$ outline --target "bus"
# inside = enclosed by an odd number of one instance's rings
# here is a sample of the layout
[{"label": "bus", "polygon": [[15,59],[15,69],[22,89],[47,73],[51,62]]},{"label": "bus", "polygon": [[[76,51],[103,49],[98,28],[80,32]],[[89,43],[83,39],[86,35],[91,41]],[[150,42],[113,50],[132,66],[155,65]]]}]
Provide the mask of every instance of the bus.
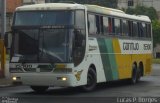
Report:
[{"label": "bus", "polygon": [[126,79],[131,83],[134,84],[138,82],[142,76],[148,75],[151,73],[152,53],[152,32],[151,21],[148,16],[140,15],[130,15],[120,10],[95,5],[71,3],[47,3],[45,4],[41,4],[27,5],[16,8],[13,19],[12,30],[12,41],[10,51],[10,60],[9,69],[12,77],[13,83],[20,83],[31,87],[35,92],[45,92],[50,86],[61,87],[80,87],[86,91],[90,91],[94,89],[98,83]]}]

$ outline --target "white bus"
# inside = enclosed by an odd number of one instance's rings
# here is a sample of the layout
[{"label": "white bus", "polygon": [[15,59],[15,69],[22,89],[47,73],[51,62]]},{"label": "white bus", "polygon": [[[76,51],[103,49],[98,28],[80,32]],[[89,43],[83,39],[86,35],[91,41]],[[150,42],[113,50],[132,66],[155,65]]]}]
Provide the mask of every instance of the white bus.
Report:
[{"label": "white bus", "polygon": [[37,4],[18,7],[15,12],[13,21],[12,30],[12,42],[10,54],[10,71],[14,83],[21,83],[25,85],[31,86],[32,89],[38,92],[42,92],[46,90],[51,86],[66,87],[72,87],[81,86],[84,90],[89,91],[93,90],[95,88],[97,83],[106,82],[116,80],[124,79],[128,79],[134,84],[139,81],[140,77],[150,74],[151,70],[152,50],[152,40],[151,21],[147,16],[143,16],[129,15],[120,10],[113,9],[94,5],[86,5],[66,3],[48,3],[44,4]]}]

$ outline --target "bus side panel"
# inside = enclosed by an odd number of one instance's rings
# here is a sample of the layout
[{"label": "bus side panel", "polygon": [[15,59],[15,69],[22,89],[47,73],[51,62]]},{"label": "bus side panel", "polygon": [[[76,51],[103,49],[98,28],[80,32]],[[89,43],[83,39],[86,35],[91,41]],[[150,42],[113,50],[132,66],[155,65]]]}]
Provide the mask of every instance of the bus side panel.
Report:
[{"label": "bus side panel", "polygon": [[132,57],[132,62],[136,62],[137,63],[137,67],[139,67],[139,63],[142,62],[143,63],[144,75],[147,75],[151,73],[151,70],[152,66],[151,68],[152,64],[151,66],[152,62],[152,55],[150,54],[142,54],[136,55],[138,54],[133,54]]},{"label": "bus side panel", "polygon": [[106,38],[108,39],[103,38],[99,38],[97,39],[100,51],[102,61],[103,67],[105,73],[106,81],[110,81],[119,79],[118,76],[118,71],[117,64],[114,52],[113,46],[112,39]]},{"label": "bus side panel", "polygon": [[145,70],[144,75],[146,75],[150,74],[152,69],[152,64],[151,66],[152,62],[152,54],[148,54],[146,60],[146,62],[144,68],[145,69],[144,72]]},{"label": "bus side panel", "polygon": [[119,40],[115,38],[114,40],[113,38],[113,45],[115,53],[116,60],[118,67],[119,79],[121,79],[130,78],[131,76],[131,68],[132,70],[131,66],[132,68],[131,56],[133,55],[129,54],[122,54],[121,51]]}]

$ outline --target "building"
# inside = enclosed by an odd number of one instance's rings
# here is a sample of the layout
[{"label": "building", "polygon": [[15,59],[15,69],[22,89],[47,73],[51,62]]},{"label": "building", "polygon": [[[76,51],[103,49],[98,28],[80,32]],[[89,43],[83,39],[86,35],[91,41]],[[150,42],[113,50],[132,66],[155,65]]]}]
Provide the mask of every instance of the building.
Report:
[{"label": "building", "polygon": [[118,0],[118,8],[122,9],[122,8],[126,9],[127,8],[133,8],[137,6],[138,4],[140,6],[153,7],[155,8],[159,17],[160,17],[160,0]]},{"label": "building", "polygon": [[34,4],[45,3],[45,0],[23,0],[23,5],[30,4]]},{"label": "building", "polygon": [[9,13],[13,13],[15,10],[15,8],[22,5],[22,0],[7,0],[6,3],[6,12]]},{"label": "building", "polygon": [[153,51],[154,53],[154,57],[156,58],[160,58],[160,44],[157,44]]},{"label": "building", "polygon": [[[10,31],[11,25],[12,21],[11,23],[12,19],[13,13],[15,10],[15,8],[22,5],[22,0],[6,0],[6,31]],[[1,32],[1,26],[0,28],[0,34]],[[0,20],[0,26],[1,24],[1,19]],[[1,18],[1,14],[0,17]]]},{"label": "building", "polygon": [[7,15],[6,22],[6,31],[10,31],[12,20],[13,14],[16,8],[17,7],[22,5],[22,0],[7,0],[6,3],[6,17]]}]

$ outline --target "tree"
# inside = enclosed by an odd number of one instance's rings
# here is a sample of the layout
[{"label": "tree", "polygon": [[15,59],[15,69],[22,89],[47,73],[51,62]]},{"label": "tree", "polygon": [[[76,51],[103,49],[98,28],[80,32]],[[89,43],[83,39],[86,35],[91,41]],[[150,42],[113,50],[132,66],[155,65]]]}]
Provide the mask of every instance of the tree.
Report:
[{"label": "tree", "polygon": [[155,20],[156,19],[157,21],[158,17],[156,10],[152,7],[138,6],[137,5],[135,9],[131,8],[126,9],[126,13],[131,14],[140,15],[144,15],[148,16],[151,20]]},{"label": "tree", "polygon": [[155,45],[160,43],[160,22],[157,20],[152,20],[152,24],[153,32],[153,43],[154,47],[157,46]]}]

